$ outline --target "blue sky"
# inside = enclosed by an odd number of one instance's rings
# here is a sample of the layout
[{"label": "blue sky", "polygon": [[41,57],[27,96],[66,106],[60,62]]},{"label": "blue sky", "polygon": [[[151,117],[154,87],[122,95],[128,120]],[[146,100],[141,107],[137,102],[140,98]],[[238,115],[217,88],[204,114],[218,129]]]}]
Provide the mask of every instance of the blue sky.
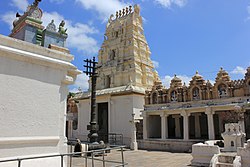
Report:
[{"label": "blue sky", "polygon": [[[245,70],[250,64],[250,0],[145,0],[124,1],[118,0],[42,0],[39,6],[44,12],[43,19],[45,27],[53,18],[58,26],[61,20],[66,20],[66,25],[69,36],[67,40],[67,44],[75,58],[73,62],[80,70],[83,70],[83,59],[96,56],[102,43],[107,19],[116,11],[130,4],[139,4],[141,7],[141,12],[144,22],[144,29],[145,35],[152,53],[151,58],[154,62],[160,77],[165,85],[168,87],[170,81],[175,73],[187,83],[197,70],[206,79],[214,81],[218,70],[222,67],[228,72],[232,79],[243,79]],[[15,12],[23,13],[27,6],[33,2],[33,0],[0,0],[0,34],[9,35],[11,28],[12,22],[15,18]],[[75,85],[70,87],[70,89],[76,91],[79,86],[83,89],[87,89],[87,77],[81,74],[77,80]]]}]

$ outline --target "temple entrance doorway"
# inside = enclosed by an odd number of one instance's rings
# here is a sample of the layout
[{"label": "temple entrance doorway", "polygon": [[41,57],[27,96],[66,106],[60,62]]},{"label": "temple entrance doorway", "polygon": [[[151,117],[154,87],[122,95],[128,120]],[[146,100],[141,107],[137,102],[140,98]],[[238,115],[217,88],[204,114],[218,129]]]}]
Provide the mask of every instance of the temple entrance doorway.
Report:
[{"label": "temple entrance doorway", "polygon": [[207,115],[204,113],[192,113],[189,117],[189,138],[192,139],[208,139],[208,132]]},{"label": "temple entrance doorway", "polygon": [[108,121],[109,123],[108,116],[108,104],[107,102],[105,103],[98,103],[98,118],[99,132],[98,130],[99,140],[105,141],[103,142],[107,143],[108,141]]},{"label": "temple entrance doorway", "polygon": [[183,139],[183,117],[179,114],[174,114],[176,115],[172,115],[168,116],[168,138],[171,139]]}]

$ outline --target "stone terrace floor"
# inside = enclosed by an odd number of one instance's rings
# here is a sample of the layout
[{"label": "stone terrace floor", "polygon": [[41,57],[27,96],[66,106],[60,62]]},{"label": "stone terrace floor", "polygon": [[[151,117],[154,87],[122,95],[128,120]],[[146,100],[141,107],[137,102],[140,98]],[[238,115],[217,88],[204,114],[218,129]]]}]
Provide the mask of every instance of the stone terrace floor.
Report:
[{"label": "stone terrace floor", "polygon": [[[173,153],[161,151],[154,151],[140,150],[136,151],[126,150],[124,152],[124,157],[125,161],[129,164],[125,167],[185,167],[190,166],[192,157],[191,154],[185,153]],[[121,161],[121,152],[117,150],[113,150],[110,154],[109,152],[105,157],[105,160],[108,160]],[[73,159],[73,163],[72,167],[85,167],[84,165],[85,159],[81,157],[74,157]],[[95,161],[94,167],[102,167],[102,162]],[[104,167],[111,167],[115,165],[114,163],[108,163],[104,164],[107,165]],[[88,167],[92,167],[91,164],[91,160],[88,160]],[[98,157],[95,157],[102,159],[102,156]]]}]

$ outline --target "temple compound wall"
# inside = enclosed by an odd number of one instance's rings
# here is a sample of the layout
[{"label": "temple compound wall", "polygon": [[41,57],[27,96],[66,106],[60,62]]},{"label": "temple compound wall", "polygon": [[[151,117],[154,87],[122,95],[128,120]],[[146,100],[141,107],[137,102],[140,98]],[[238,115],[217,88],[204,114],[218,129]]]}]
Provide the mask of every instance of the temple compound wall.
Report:
[{"label": "temple compound wall", "polygon": [[[67,139],[65,136],[66,106],[68,90],[68,85],[73,83],[76,77],[80,72],[71,62],[74,57],[68,53],[68,50],[59,46],[54,46],[54,49],[42,47],[40,43],[35,44],[30,41],[26,41],[25,38],[21,39],[17,39],[0,35],[0,95],[0,129],[1,133],[0,140],[0,160],[15,158],[20,158],[54,154],[67,153]],[[22,161],[20,165],[28,167],[34,166],[39,167],[59,167],[61,162],[60,157],[52,158]],[[40,26],[27,21],[28,16],[32,18],[32,12],[39,9],[37,0],[30,6],[29,6],[25,15],[19,19],[24,21],[16,24],[16,26],[21,26],[15,33],[22,33],[27,27],[37,30]],[[1,167],[17,166],[17,161],[14,162],[0,163]],[[41,15],[36,19],[41,20]],[[36,38],[36,32],[32,38]],[[66,157],[63,162],[66,164]]]},{"label": "temple compound wall", "polygon": [[156,82],[151,91],[146,91],[145,100],[146,105],[143,114],[143,137],[147,143],[151,140],[171,140],[194,141],[222,139],[221,133],[225,131],[224,125],[227,123],[239,122],[241,126],[242,131],[246,133],[246,137],[250,139],[250,67],[248,67],[244,79],[238,80],[231,80],[227,72],[222,67],[217,74],[214,85],[209,82],[204,80],[203,77],[196,72],[189,84],[190,85],[182,84],[181,80],[175,75],[171,81],[170,88],[167,89],[163,87],[161,82]]},{"label": "temple compound wall", "polygon": [[[108,142],[107,137],[112,134],[119,134],[123,135],[123,143],[129,145],[131,140],[132,132],[132,126],[130,122],[132,118],[132,114],[135,114],[135,119],[142,119],[140,111],[143,110],[145,90],[151,89],[155,81],[158,81],[158,75],[154,68],[153,64],[150,58],[151,53],[145,37],[142,22],[142,18],[140,15],[140,7],[136,4],[133,9],[132,5],[117,12],[115,16],[111,15],[107,24],[103,43],[99,51],[98,60],[98,64],[97,93],[97,101],[98,119],[100,140]],[[88,139],[87,135],[89,132],[86,128],[90,121],[90,92],[81,92],[76,95],[74,99],[78,101],[78,133],[74,136],[84,140]]]}]

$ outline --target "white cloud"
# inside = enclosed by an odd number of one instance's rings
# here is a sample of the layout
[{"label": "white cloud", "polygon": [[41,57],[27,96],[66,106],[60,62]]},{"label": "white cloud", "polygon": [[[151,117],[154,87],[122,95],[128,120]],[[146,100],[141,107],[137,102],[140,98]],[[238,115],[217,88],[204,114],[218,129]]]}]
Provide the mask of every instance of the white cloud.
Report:
[{"label": "white cloud", "polygon": [[67,42],[68,47],[75,48],[79,51],[81,51],[88,54],[96,54],[98,51],[98,44],[96,40],[92,37],[90,35],[98,33],[98,31],[97,29],[86,24],[78,23],[73,23],[69,20],[64,19],[64,17],[55,12],[50,13],[44,12],[43,18],[42,19],[44,23],[45,27],[53,18],[55,23],[58,26],[62,20],[65,20],[65,28],[67,28],[68,37]]},{"label": "white cloud", "polygon": [[[88,55],[96,54],[98,51],[99,47],[97,42],[91,35],[98,33],[98,31],[95,27],[87,25],[88,24],[78,23],[74,23],[69,20],[67,20],[61,15],[56,12],[50,12],[52,13],[44,12],[43,13],[43,18],[42,16],[43,26],[47,26],[49,22],[53,19],[57,27],[63,19],[66,23],[65,27],[68,29],[67,34],[68,32],[67,46],[71,48],[75,48],[79,51],[83,52]],[[11,11],[8,12],[0,16],[0,20],[1,20],[8,24],[10,28],[10,31],[13,27],[12,25],[15,18],[15,12]],[[28,1],[26,0],[12,0],[12,5],[16,7],[21,10],[25,10],[28,5]],[[53,2],[57,1],[58,2],[63,0],[52,0]]]},{"label": "white cloud", "polygon": [[161,78],[161,79],[164,86],[166,86],[166,88],[169,88],[170,86],[170,82],[171,84],[172,77],[168,75],[165,76]]},{"label": "white cloud", "polygon": [[72,88],[74,89],[70,89],[69,92],[74,93],[82,92],[82,90],[78,88]]},{"label": "white cloud", "polygon": [[159,62],[152,60],[152,62],[155,68],[159,68]]},{"label": "white cloud", "polygon": [[164,7],[167,8],[169,8],[173,5],[177,5],[175,6],[181,7],[185,6],[187,2],[187,0],[153,0],[158,4],[159,4]]},{"label": "white cloud", "polygon": [[248,17],[243,21],[247,21],[250,20],[250,15],[249,17],[250,13],[250,5],[248,5],[247,8]]},{"label": "white cloud", "polygon": [[[170,86],[171,80],[174,78],[168,75],[167,75],[161,78],[163,85],[167,87],[168,89]],[[185,81],[186,86],[188,86],[190,81],[192,78],[185,75],[177,75],[177,77],[181,79],[183,84],[184,84]]]},{"label": "white cloud", "polygon": [[6,13],[5,14],[0,16],[0,20],[1,20],[6,23],[8,24],[10,31],[13,27],[13,21],[17,18],[15,17],[16,13],[12,11]]},{"label": "white cloud", "polygon": [[83,91],[84,91],[88,90],[89,86],[88,79],[90,78],[85,74],[84,73],[79,75],[78,75],[74,85],[73,84],[73,88],[69,91],[73,93],[79,92],[79,88]]},{"label": "white cloud", "polygon": [[249,6],[248,4],[247,9],[248,14],[250,14],[250,4]]},{"label": "white cloud", "polygon": [[237,67],[233,69],[230,73],[235,74],[245,75],[246,71],[247,70],[242,67],[238,66]]},{"label": "white cloud", "polygon": [[59,4],[64,2],[64,0],[50,0],[51,3],[55,3]]},{"label": "white cloud", "polygon": [[22,11],[26,11],[26,9],[28,6],[29,5],[28,0],[12,0],[11,5],[12,5],[16,7],[20,10]]},{"label": "white cloud", "polygon": [[[16,12],[10,11],[0,16],[0,20],[1,20],[9,25],[9,28],[12,29],[13,27],[13,22],[16,18]],[[11,0],[10,6],[11,5],[17,8],[17,9],[22,11],[22,12],[26,11],[27,8],[29,4],[27,0]]]},{"label": "white cloud", "polygon": [[87,25],[79,23],[75,24],[75,25],[68,28],[69,39],[68,40],[68,46],[71,47],[77,48],[78,51],[83,51],[88,53],[89,54],[94,54],[98,52],[99,47],[96,40],[88,35],[94,34],[98,32],[94,27],[91,27]]},{"label": "white cloud", "polygon": [[117,0],[75,0],[76,2],[81,4],[85,9],[90,10],[95,10],[99,15],[100,19],[105,20],[107,20],[111,14],[115,14],[116,11],[121,9],[129,5],[121,1]]},{"label": "white cloud", "polygon": [[215,84],[215,80],[209,80],[209,81],[213,86]]}]

